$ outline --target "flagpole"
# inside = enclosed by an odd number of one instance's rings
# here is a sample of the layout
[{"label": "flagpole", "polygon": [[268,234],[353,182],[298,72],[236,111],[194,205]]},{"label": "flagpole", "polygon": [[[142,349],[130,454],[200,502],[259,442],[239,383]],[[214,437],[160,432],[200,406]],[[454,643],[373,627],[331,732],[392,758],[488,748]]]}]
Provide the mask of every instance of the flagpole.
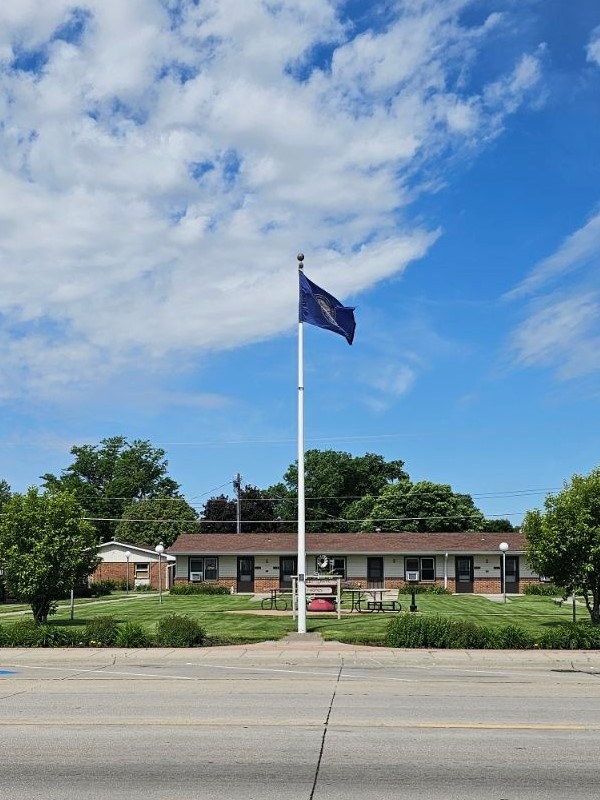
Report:
[{"label": "flagpole", "polygon": [[[304,454],[304,383],[303,322],[299,313],[298,338],[298,456],[297,460],[298,468],[298,478],[297,482],[298,496],[298,520],[297,567],[298,579],[297,583],[298,599],[298,633],[306,633],[306,585],[305,581],[306,567],[305,518],[305,477]],[[299,273],[303,270],[304,255],[300,252],[297,257]]]}]

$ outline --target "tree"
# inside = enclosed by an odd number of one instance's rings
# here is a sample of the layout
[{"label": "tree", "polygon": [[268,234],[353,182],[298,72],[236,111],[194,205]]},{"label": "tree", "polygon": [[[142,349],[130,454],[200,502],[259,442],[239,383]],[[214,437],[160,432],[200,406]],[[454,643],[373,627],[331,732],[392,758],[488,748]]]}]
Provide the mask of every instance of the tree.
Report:
[{"label": "tree", "polygon": [[167,547],[171,546],[180,534],[196,530],[195,523],[198,517],[197,512],[182,497],[158,497],[143,499],[132,503],[125,508],[120,522],[116,524],[115,539],[140,546],[146,545],[152,547],[161,542]]},{"label": "tree", "polygon": [[0,482],[0,512],[4,504],[9,500],[11,496],[11,491],[10,486],[3,478]]},{"label": "tree", "polygon": [[487,517],[479,528],[479,530],[489,532],[511,532],[515,531],[515,528],[509,520],[504,518],[494,519],[487,519]]},{"label": "tree", "polygon": [[73,493],[64,492],[40,494],[37,488],[30,488],[26,494],[15,493],[3,508],[3,514],[0,520],[0,549],[7,591],[17,599],[30,604],[36,623],[45,623],[53,608],[53,601],[83,581],[98,563],[95,531],[92,525],[83,519],[83,510]]},{"label": "tree", "polygon": [[[307,531],[347,531],[347,524],[335,521],[346,516],[347,509],[358,499],[366,495],[378,496],[386,487],[410,480],[403,468],[404,462],[397,460],[387,462],[383,456],[370,453],[358,457],[345,452],[329,450],[308,450],[305,454],[305,487]],[[276,516],[286,520],[297,520],[298,462],[290,465],[284,476],[284,482],[270,487],[269,496],[282,498],[276,505]]]},{"label": "tree", "polygon": [[555,583],[569,591],[582,590],[592,624],[600,626],[600,466],[586,476],[574,475],[570,483],[566,482],[562,491],[557,494],[549,494],[544,501],[545,511],[533,510],[525,515],[522,529],[527,539],[527,555],[530,565],[540,574],[552,579]]},{"label": "tree", "polygon": [[484,520],[484,516],[476,507],[470,495],[454,493],[449,485],[437,484],[428,481],[416,482],[404,481],[385,487],[378,496],[369,495],[355,502],[348,510],[349,518],[356,519],[358,524],[352,527],[356,530],[373,530],[392,531],[403,530],[420,532],[451,531],[478,531]]},{"label": "tree", "polygon": [[66,490],[74,493],[86,512],[86,516],[102,518],[95,524],[102,542],[113,538],[115,531],[115,523],[107,520],[120,518],[132,501],[158,497],[179,497],[179,484],[167,475],[167,463],[164,450],[153,447],[148,440],[135,440],[129,443],[125,437],[116,436],[101,440],[99,445],[74,446],[71,451],[75,461],[57,477],[49,473],[41,476],[46,488],[53,491]]},{"label": "tree", "polygon": [[[240,492],[241,531],[245,533],[260,532],[277,532],[279,529],[275,520],[275,505],[268,492],[247,484]],[[236,533],[237,507],[236,499],[225,495],[220,495],[208,499],[204,505],[202,515],[201,532],[206,533]]]}]

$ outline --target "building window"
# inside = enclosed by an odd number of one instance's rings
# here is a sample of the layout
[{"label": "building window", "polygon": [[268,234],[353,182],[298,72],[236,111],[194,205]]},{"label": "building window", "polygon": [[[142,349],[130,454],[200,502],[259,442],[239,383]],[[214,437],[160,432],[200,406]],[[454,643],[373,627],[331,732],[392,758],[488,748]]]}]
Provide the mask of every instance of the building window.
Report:
[{"label": "building window", "polygon": [[412,582],[416,581],[427,582],[435,582],[435,557],[405,557],[405,580]]},{"label": "building window", "polygon": [[189,559],[189,581],[196,582],[213,581],[218,579],[218,559],[215,557],[195,557]]},{"label": "building window", "polygon": [[328,556],[328,565],[325,570],[318,567],[318,558],[315,559],[315,564],[316,572],[319,573],[325,572],[328,574],[345,579],[346,575],[346,557],[334,557]]},{"label": "building window", "polygon": [[149,571],[150,565],[146,562],[135,562],[134,575],[136,580],[149,580]]}]

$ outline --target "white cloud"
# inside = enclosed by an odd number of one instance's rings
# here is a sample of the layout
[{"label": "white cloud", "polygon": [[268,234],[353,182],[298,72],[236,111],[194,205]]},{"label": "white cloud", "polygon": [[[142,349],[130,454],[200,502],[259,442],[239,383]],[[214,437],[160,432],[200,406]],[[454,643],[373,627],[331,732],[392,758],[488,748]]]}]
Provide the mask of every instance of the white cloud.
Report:
[{"label": "white cloud", "polygon": [[597,332],[600,319],[600,302],[596,293],[582,292],[566,297],[553,295],[538,302],[529,317],[517,328],[512,337],[511,349],[518,364],[525,366],[556,367],[559,379],[570,379],[593,372],[600,367],[600,337]]},{"label": "white cloud", "polygon": [[[440,232],[398,222],[419,189],[419,168],[434,166],[441,153],[483,143],[499,131],[503,117],[517,109],[540,80],[539,55],[524,55],[512,74],[499,78],[477,93],[452,80],[458,66],[474,58],[498,20],[494,14],[479,28],[463,29],[457,16],[468,0],[443,0],[415,4],[383,29],[374,28],[357,34],[337,17],[337,4],[329,0],[292,0],[270,5],[256,0],[165,3],[154,0],[83,0],[78,9],[68,0],[24,1],[0,6],[0,340],[3,350],[2,396],[68,391],[70,386],[103,381],[132,364],[167,362],[170,355],[233,347],[287,330],[295,315],[294,254],[303,246],[310,275],[342,298],[403,270],[426,252]],[[310,65],[317,45],[332,51],[331,65]]]},{"label": "white cloud", "polygon": [[506,294],[506,298],[515,298],[533,293],[549,282],[554,281],[600,257],[600,213],[595,213],[584,226],[565,239],[556,252],[536,264],[531,272],[517,287]]},{"label": "white cloud", "polygon": [[587,53],[587,60],[600,66],[600,26],[597,26],[592,32],[586,49]]},{"label": "white cloud", "polygon": [[[600,254],[600,213],[596,212],[583,226],[565,239],[554,253],[538,263],[521,283],[505,295],[506,300],[526,300],[524,321],[515,329],[510,341],[510,352],[516,363],[522,366],[541,366],[555,369],[559,379],[565,380],[596,372],[600,367],[600,280],[596,267]],[[576,280],[572,279],[572,274],[579,272]]]},{"label": "white cloud", "polygon": [[416,376],[415,369],[405,364],[397,366],[390,367],[377,377],[373,384],[384,392],[398,397],[403,395],[408,392],[414,383]]}]

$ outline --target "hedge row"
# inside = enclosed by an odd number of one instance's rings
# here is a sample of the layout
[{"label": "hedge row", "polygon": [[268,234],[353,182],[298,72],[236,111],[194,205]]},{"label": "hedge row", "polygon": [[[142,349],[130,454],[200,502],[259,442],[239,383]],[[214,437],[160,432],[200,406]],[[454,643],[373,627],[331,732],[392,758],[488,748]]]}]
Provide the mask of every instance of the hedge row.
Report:
[{"label": "hedge row", "polygon": [[536,639],[519,625],[512,624],[496,627],[478,625],[470,621],[452,620],[438,615],[425,617],[404,614],[389,621],[385,643],[388,647],[407,648],[467,649],[600,649],[600,628],[584,623],[570,624],[563,624],[550,629]]},{"label": "hedge row", "polygon": [[170,595],[196,595],[200,594],[205,595],[230,595],[230,589],[226,587],[222,586],[205,583],[183,583],[179,584],[174,584],[170,589]]},{"label": "hedge row", "polygon": [[552,583],[547,583],[543,582],[541,583],[537,583],[526,585],[524,589],[524,594],[534,596],[559,597],[564,597],[565,593],[564,589]]},{"label": "hedge row", "polygon": [[53,625],[37,625],[31,620],[23,620],[8,626],[0,626],[0,647],[107,647],[142,648],[155,646],[162,647],[189,647],[200,646],[206,642],[206,631],[197,621],[186,616],[173,614],[161,619],[157,624],[154,634],[150,634],[143,626],[135,622],[127,622],[120,625],[113,616],[98,617],[89,621],[84,627],[60,627]]}]

